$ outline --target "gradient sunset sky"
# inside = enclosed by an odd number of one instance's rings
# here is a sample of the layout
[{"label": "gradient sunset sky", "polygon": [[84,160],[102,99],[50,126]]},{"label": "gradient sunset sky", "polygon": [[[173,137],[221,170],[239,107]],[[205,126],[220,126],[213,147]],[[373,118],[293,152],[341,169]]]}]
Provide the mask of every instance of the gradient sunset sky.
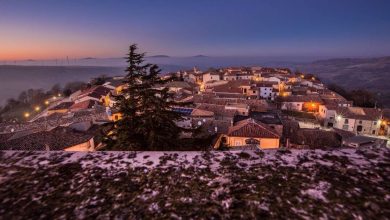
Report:
[{"label": "gradient sunset sky", "polygon": [[0,60],[47,59],[62,58],[68,56],[73,58],[94,57],[120,57],[124,55],[130,43],[138,43],[142,49],[151,55],[164,54],[175,56],[188,56],[203,54],[213,56],[255,56],[332,56],[336,57],[349,56],[377,56],[390,55],[390,1],[370,0],[230,0],[142,0],[135,1],[95,0],[0,0]]}]

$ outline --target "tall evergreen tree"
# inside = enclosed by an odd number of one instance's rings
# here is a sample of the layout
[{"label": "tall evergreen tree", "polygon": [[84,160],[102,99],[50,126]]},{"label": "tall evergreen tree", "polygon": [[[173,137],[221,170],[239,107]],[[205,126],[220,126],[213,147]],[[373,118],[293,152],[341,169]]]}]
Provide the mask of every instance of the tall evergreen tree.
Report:
[{"label": "tall evergreen tree", "polygon": [[112,127],[106,140],[107,148],[118,150],[168,150],[176,146],[179,142],[179,137],[182,131],[192,131],[177,126],[175,122],[183,119],[181,114],[172,110],[172,106],[177,106],[184,105],[175,102],[172,95],[167,88],[161,89],[157,87],[165,84],[172,79],[163,79],[159,76],[160,70],[157,65],[145,64],[144,53],[138,53],[138,48],[135,44],[130,46],[127,58],[128,67],[126,69],[127,74],[124,81],[127,85],[122,94],[117,96],[117,103],[115,107],[122,114],[122,118],[118,121],[112,123]]}]

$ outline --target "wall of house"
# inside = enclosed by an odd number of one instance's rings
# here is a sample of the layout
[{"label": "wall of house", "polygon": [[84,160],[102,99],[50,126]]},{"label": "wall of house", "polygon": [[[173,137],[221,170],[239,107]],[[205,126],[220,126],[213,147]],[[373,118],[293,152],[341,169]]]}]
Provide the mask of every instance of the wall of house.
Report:
[{"label": "wall of house", "polygon": [[280,109],[285,110],[302,111],[303,102],[283,102]]},{"label": "wall of house", "polygon": [[94,141],[92,137],[90,140],[84,143],[83,143],[69,147],[64,149],[64,151],[93,151],[95,150]]},{"label": "wall of house", "polygon": [[[267,138],[252,138],[259,141],[260,143],[260,148],[264,149],[268,149],[279,148],[279,139]],[[227,142],[228,146],[233,147],[237,146],[241,146],[246,145],[245,141],[251,138],[245,137],[227,137]]]},{"label": "wall of house", "polygon": [[[360,134],[377,135],[380,127],[378,123],[379,122],[374,121],[362,120],[355,120],[354,131]],[[360,131],[358,131],[358,129],[361,125],[362,130]]]},{"label": "wall of house", "polygon": [[273,98],[272,95],[273,88],[271,87],[260,87],[260,97],[266,99],[271,99]]},{"label": "wall of house", "polygon": [[220,76],[215,74],[204,74],[203,77],[203,82],[205,83],[209,81],[218,81],[220,80]]},{"label": "wall of house", "polygon": [[355,129],[355,120],[350,118],[348,118],[348,122],[345,122],[345,119],[347,118],[342,118],[340,119],[336,119],[334,126],[336,128],[344,130],[351,131],[353,132]]},{"label": "wall of house", "polygon": [[335,110],[331,110],[327,109],[325,105],[320,105],[319,108],[319,116],[323,121],[324,125],[326,126],[330,123],[334,123],[336,115],[336,111]]}]

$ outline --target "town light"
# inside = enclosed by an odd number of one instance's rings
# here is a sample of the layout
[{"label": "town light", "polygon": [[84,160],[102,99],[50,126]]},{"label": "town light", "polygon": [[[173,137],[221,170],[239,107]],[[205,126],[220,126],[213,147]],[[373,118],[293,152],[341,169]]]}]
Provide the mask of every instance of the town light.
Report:
[{"label": "town light", "polygon": [[382,120],[380,118],[378,121],[378,125],[381,125],[382,124]]},{"label": "town light", "polygon": [[26,118],[30,117],[30,113],[26,112],[25,114],[24,112],[24,117]]},{"label": "town light", "polygon": [[312,103],[311,105],[313,108],[316,107],[315,103]]},{"label": "town light", "polygon": [[37,112],[40,111],[40,106],[36,106],[35,108],[35,112],[36,110]]},{"label": "town light", "polygon": [[340,115],[336,117],[336,118],[339,122],[342,118]]},{"label": "town light", "polygon": [[53,96],[53,100],[56,100],[58,98],[55,96]]},{"label": "town light", "polygon": [[45,105],[49,105],[49,101],[47,99],[45,102]]},{"label": "town light", "polygon": [[61,97],[61,95],[62,94],[58,93],[58,97]]},{"label": "town light", "polygon": [[304,77],[303,73],[300,77],[303,79]]},{"label": "town light", "polygon": [[312,80],[315,80],[317,78],[313,77],[312,76]]}]

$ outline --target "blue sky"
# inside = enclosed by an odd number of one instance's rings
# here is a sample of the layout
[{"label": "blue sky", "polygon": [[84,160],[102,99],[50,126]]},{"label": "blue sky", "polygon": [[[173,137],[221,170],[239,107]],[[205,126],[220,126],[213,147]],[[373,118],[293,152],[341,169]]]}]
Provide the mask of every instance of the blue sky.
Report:
[{"label": "blue sky", "polygon": [[0,59],[41,59],[61,57],[68,55],[75,57],[113,57],[122,56],[130,43],[138,43],[142,49],[150,54],[167,54],[173,56],[188,56],[200,54],[215,56],[331,56],[337,57],[350,56],[375,56],[390,55],[390,1],[370,0],[245,0],[165,0],[113,1],[73,0],[64,1],[54,0],[0,0]]}]

